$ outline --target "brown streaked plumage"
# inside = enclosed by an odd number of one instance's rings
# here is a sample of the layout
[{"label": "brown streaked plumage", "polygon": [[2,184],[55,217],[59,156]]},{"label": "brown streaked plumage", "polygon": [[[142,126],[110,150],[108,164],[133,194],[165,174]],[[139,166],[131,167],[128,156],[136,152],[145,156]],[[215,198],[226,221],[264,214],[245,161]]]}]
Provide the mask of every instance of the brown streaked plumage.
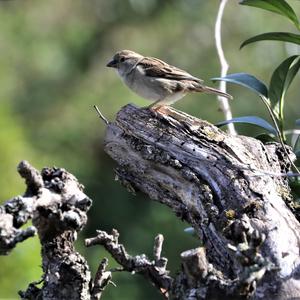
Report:
[{"label": "brown streaked plumage", "polygon": [[209,87],[204,85],[203,80],[193,76],[187,72],[169,64],[159,59],[152,57],[145,57],[133,51],[127,50],[123,50],[116,53],[111,61],[106,65],[117,69],[118,73],[126,85],[140,96],[150,100],[155,101],[150,107],[160,107],[166,105],[170,105],[182,98],[188,93],[195,92],[202,92],[216,94],[220,96],[232,99],[232,96],[217,89]]}]

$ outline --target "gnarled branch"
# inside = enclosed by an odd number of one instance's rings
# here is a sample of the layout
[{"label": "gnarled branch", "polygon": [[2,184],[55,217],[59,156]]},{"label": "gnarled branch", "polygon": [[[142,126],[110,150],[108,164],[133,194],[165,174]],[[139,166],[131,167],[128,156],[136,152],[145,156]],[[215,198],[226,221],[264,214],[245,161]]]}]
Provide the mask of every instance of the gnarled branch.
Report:
[{"label": "gnarled branch", "polygon": [[161,256],[161,251],[162,247],[163,239],[162,235],[158,235],[155,239],[154,250],[154,259],[152,262],[145,254],[134,256],[129,255],[122,244],[120,244],[118,240],[119,236],[118,230],[113,229],[111,236],[104,231],[97,230],[97,237],[90,238],[85,241],[87,247],[99,244],[104,246],[105,248],[112,256],[122,267],[124,271],[132,272],[137,273],[142,275],[154,285],[155,285],[164,296],[168,298],[168,292],[171,287],[172,279],[169,275],[169,273],[166,269],[167,259]]},{"label": "gnarled branch", "polygon": [[[193,226],[200,240],[204,243],[206,251],[193,250],[182,255],[184,268],[173,282],[169,291],[174,299],[188,299],[192,297],[199,299],[217,299],[221,294],[224,299],[242,299],[251,297],[255,299],[287,299],[300,296],[300,283],[298,279],[300,228],[298,221],[286,204],[292,200],[286,178],[279,175],[287,171],[290,167],[284,158],[284,154],[278,144],[265,145],[253,138],[242,136],[230,136],[209,123],[168,108],[155,113],[145,109],[140,109],[128,104],[118,114],[115,122],[108,125],[105,142],[105,150],[118,163],[117,174],[119,181],[132,191],[139,190],[147,194],[152,199],[168,206],[181,218]],[[188,261],[199,262],[197,267]]]},{"label": "gnarled branch", "polygon": [[[25,179],[27,189],[24,195],[13,198],[0,207],[0,254],[7,254],[21,241],[37,232],[41,241],[42,251],[42,266],[44,274],[40,282],[31,283],[26,291],[20,293],[21,298],[26,299],[90,299],[90,272],[86,261],[75,249],[73,244],[78,233],[86,223],[87,219],[86,213],[91,205],[91,201],[83,192],[83,187],[74,176],[63,169],[57,168],[44,168],[41,173],[24,160],[18,167],[19,174]],[[19,228],[32,218],[33,226],[23,230]],[[39,283],[43,283],[42,288],[37,287]]]}]

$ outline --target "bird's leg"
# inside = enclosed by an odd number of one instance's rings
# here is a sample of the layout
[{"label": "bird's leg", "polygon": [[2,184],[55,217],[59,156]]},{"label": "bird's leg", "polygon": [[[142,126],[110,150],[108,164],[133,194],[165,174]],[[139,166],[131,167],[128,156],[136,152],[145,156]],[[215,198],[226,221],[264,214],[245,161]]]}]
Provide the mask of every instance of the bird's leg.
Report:
[{"label": "bird's leg", "polygon": [[164,107],[160,107],[159,109],[161,108],[160,112],[161,112],[165,115],[174,119],[179,122],[182,122],[187,120],[187,117],[181,112],[179,112],[175,110],[168,106],[162,106]]},{"label": "bird's leg", "polygon": [[174,110],[169,107],[171,106],[164,104],[161,103],[164,101],[160,100],[157,100],[159,101],[156,101],[147,107],[147,108],[156,113],[162,114],[163,115],[167,117],[171,117],[176,120],[180,122],[184,121],[186,118],[183,114]]},{"label": "bird's leg", "polygon": [[159,113],[164,115],[168,117],[171,117],[176,120],[180,122],[181,122],[187,119],[186,118],[182,113],[178,112],[177,112],[169,107],[169,105],[165,104],[163,104],[163,100],[157,100],[148,106],[147,108],[156,113]]},{"label": "bird's leg", "polygon": [[149,109],[154,110],[152,111],[157,111],[163,106],[165,106],[160,104],[159,106],[160,101],[161,102],[163,101],[160,99],[158,100],[154,102],[148,106],[146,107]]}]

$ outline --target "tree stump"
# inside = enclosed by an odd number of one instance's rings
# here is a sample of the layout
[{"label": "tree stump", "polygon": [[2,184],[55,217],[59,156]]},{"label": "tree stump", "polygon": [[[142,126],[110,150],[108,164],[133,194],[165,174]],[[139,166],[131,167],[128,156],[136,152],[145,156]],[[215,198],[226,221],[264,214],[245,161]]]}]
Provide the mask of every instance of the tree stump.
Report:
[{"label": "tree stump", "polygon": [[177,216],[192,226],[199,240],[199,248],[185,251],[182,255],[182,271],[172,281],[168,296],[173,299],[293,299],[300,299],[299,262],[300,226],[289,205],[292,199],[286,176],[281,176],[291,168],[279,144],[273,143],[265,145],[257,139],[244,136],[230,136],[211,124],[170,108],[164,108],[156,112],[128,105],[120,110],[115,121],[108,125],[105,140],[105,150],[118,164],[116,171],[118,180],[130,191],[140,191],[146,194],[152,199],[170,207]]}]

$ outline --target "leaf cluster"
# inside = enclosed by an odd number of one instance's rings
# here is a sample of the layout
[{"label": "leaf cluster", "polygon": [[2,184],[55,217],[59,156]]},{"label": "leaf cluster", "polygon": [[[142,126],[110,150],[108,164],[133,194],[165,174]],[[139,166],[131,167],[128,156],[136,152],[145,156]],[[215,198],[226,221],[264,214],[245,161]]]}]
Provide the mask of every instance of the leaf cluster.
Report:
[{"label": "leaf cluster", "polygon": [[[295,121],[295,128],[285,130],[284,111],[287,92],[292,82],[299,71],[300,65],[300,55],[292,55],[284,60],[277,66],[272,74],[270,82],[268,86],[263,82],[252,75],[245,73],[238,73],[230,74],[224,77],[218,78],[214,78],[211,80],[220,80],[240,85],[245,87],[255,92],[264,103],[272,120],[273,125],[258,116],[244,116],[231,119],[217,124],[219,127],[231,123],[244,123],[253,124],[266,130],[269,134],[260,136],[264,142],[268,142],[274,139],[278,139],[281,143],[285,150],[286,154],[288,154],[285,144],[287,140],[285,136],[291,135],[290,143],[297,157],[296,165],[290,161],[297,173],[299,173],[298,167],[300,163],[300,147],[299,138],[300,130],[296,127],[300,127],[300,119]],[[282,16],[293,24],[297,31],[300,32],[300,25],[298,17],[291,6],[284,0],[242,0],[239,4],[259,8]],[[300,35],[292,32],[268,32],[257,35],[246,40],[241,44],[240,48],[256,42],[268,40],[286,42],[300,45]],[[293,180],[293,187],[297,181],[300,188],[300,177],[296,176]],[[300,197],[300,193],[296,195]]]}]

